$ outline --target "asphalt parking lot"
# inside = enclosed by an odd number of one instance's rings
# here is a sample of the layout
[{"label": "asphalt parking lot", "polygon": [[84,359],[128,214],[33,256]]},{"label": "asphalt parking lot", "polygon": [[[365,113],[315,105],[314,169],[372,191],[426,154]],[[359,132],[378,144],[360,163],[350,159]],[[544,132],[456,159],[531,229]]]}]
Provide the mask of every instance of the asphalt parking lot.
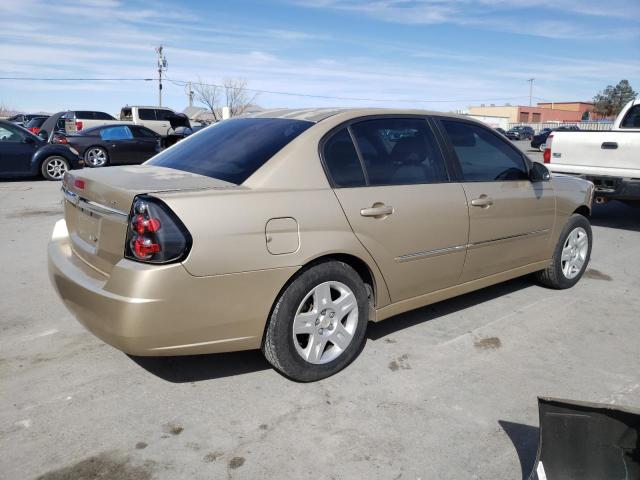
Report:
[{"label": "asphalt parking lot", "polygon": [[613,203],[594,210],[594,245],[590,267],[582,281],[572,289],[558,292],[540,287],[525,277],[370,325],[365,349],[350,367],[329,379],[311,384],[292,383],[271,369],[259,352],[158,359],[132,358],[102,343],[77,324],[57,298],[46,276],[46,245],[55,221],[61,217],[59,184],[45,181],[0,182],[0,293],[0,477],[4,479],[35,479],[116,478],[121,480],[243,478],[517,479],[530,469],[536,454],[538,416],[536,399],[538,395],[640,406],[640,210]]}]

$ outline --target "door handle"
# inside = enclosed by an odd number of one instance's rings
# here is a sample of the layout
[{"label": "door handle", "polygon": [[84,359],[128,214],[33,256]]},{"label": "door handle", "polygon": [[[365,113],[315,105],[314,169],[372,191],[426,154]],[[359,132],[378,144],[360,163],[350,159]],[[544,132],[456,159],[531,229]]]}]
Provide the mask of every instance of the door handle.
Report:
[{"label": "door handle", "polygon": [[471,205],[474,206],[485,208],[487,208],[494,204],[494,202],[492,198],[487,196],[487,195],[482,194],[479,198],[474,199],[471,201]]},{"label": "door handle", "polygon": [[392,214],[394,210],[392,206],[387,206],[382,203],[376,202],[372,207],[366,208],[361,209],[360,212],[361,216],[367,217],[382,218]]},{"label": "door handle", "polygon": [[618,147],[618,143],[616,142],[603,142],[601,146],[602,149],[617,149]]}]

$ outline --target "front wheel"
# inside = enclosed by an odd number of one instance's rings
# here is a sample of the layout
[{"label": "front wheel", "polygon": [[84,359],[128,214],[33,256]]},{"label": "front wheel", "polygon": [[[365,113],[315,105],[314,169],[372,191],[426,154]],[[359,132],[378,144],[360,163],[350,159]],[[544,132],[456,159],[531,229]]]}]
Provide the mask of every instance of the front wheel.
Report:
[{"label": "front wheel", "polygon": [[592,233],[591,226],[587,218],[579,214],[573,214],[569,219],[562,232],[558,243],[555,249],[551,265],[536,274],[537,278],[542,284],[555,289],[565,289],[574,286],[581,278],[589,262],[592,246]]},{"label": "front wheel", "polygon": [[45,159],[41,166],[41,172],[44,178],[51,181],[58,181],[62,180],[66,172],[70,169],[68,161],[62,157],[56,156],[52,156]]},{"label": "front wheel", "polygon": [[336,373],[348,365],[358,354],[363,344],[368,320],[368,298],[365,286],[357,272],[346,263],[335,261],[328,261],[310,267],[293,280],[276,301],[265,334],[262,350],[268,361],[280,372],[292,379],[305,382],[320,380]]},{"label": "front wheel", "polygon": [[93,168],[104,167],[108,162],[108,155],[105,149],[101,147],[92,147],[87,150],[84,155],[85,159],[86,165]]}]

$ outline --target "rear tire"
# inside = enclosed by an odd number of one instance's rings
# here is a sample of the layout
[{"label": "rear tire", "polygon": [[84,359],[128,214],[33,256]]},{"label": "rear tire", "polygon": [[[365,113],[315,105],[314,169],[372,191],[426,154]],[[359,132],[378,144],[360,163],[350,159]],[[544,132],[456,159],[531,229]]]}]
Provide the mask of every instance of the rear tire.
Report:
[{"label": "rear tire", "polygon": [[587,218],[579,214],[572,214],[563,229],[553,254],[552,263],[545,269],[535,273],[538,281],[549,288],[558,289],[566,289],[575,285],[581,278],[589,262],[592,246],[592,233],[591,226]]},{"label": "rear tire", "polygon": [[86,165],[92,168],[97,168],[106,166],[109,162],[108,152],[104,148],[97,146],[93,146],[88,148],[85,152],[84,157]]},{"label": "rear tire", "polygon": [[338,261],[327,261],[313,266],[303,271],[289,284],[276,301],[265,334],[262,350],[266,358],[277,371],[294,380],[304,382],[316,381],[331,376],[346,367],[359,353],[363,345],[368,321],[369,303],[366,288],[358,273],[349,265]]},{"label": "rear tire", "polygon": [[69,162],[64,158],[59,156],[51,156],[44,160],[41,166],[41,171],[42,175],[46,180],[53,181],[61,181],[63,178],[66,172],[70,170]]}]

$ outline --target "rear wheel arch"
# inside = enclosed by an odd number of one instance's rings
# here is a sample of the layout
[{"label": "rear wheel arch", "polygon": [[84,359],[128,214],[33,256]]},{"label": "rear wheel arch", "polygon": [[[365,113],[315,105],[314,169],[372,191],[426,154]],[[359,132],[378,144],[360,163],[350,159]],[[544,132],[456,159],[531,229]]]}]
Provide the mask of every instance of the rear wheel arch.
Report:
[{"label": "rear wheel arch", "polygon": [[355,270],[365,285],[370,296],[370,304],[372,309],[375,305],[376,293],[378,292],[374,275],[368,264],[363,260],[355,255],[343,253],[333,253],[324,255],[310,260],[294,273],[284,284],[278,292],[274,299],[265,324],[262,341],[264,343],[265,334],[269,324],[269,320],[278,301],[285,290],[301,275],[306,271],[322,263],[334,261],[345,263]]}]

